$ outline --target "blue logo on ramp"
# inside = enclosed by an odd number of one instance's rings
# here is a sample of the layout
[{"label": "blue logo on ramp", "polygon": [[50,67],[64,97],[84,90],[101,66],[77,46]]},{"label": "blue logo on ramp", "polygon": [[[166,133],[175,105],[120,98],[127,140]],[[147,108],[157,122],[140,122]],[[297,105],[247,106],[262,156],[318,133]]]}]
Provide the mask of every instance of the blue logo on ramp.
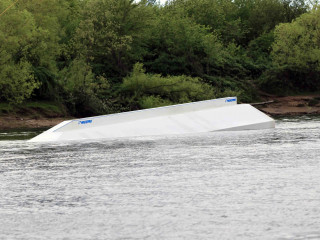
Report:
[{"label": "blue logo on ramp", "polygon": [[87,124],[92,123],[92,120],[86,120],[82,121],[78,121],[78,124]]},{"label": "blue logo on ramp", "polygon": [[226,99],[225,102],[235,102],[236,100],[236,98],[231,98],[233,99]]}]

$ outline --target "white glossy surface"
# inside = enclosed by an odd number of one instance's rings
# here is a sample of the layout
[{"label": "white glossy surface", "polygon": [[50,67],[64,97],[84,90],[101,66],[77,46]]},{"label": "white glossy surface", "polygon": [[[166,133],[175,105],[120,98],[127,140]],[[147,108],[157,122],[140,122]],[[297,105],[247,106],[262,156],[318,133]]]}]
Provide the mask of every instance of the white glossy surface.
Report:
[{"label": "white glossy surface", "polygon": [[130,112],[65,121],[37,136],[29,141],[35,142],[54,141],[114,138],[165,135],[197,133],[226,130],[248,130],[274,128],[275,124],[273,119],[248,104],[237,104],[235,97],[204,101],[170,106]]}]

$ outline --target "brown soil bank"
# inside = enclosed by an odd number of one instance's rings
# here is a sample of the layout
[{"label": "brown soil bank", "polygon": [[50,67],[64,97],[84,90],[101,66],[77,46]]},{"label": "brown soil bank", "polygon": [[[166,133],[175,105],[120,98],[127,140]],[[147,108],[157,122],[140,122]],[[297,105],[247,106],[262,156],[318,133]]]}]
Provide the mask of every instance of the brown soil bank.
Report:
[{"label": "brown soil bank", "polygon": [[58,103],[41,101],[36,102],[27,102],[22,105],[18,106],[12,106],[4,103],[0,103],[0,130],[5,131],[5,130],[14,129],[40,128],[49,128],[67,119],[72,119],[67,113],[65,107]]},{"label": "brown soil bank", "polygon": [[[280,97],[271,95],[263,94],[262,98],[264,102],[258,103],[252,103],[252,105],[262,111],[271,116],[292,116],[307,115],[311,114],[316,115],[320,115],[320,95],[292,96]],[[33,128],[49,128],[65,120],[74,118],[71,116],[63,116],[63,114],[58,114],[53,111],[49,113],[39,109],[34,111],[31,115],[30,110],[27,112],[23,112],[12,114],[4,114],[0,115],[0,130],[18,129]]]},{"label": "brown soil bank", "polygon": [[49,118],[43,117],[35,119],[31,117],[17,116],[0,116],[0,130],[18,129],[35,128],[49,128],[56,125],[61,122],[65,120],[67,119],[65,118],[60,118],[62,117],[54,118]]},{"label": "brown soil bank", "polygon": [[253,103],[252,105],[262,111],[271,116],[288,116],[311,115],[320,115],[320,94],[318,95],[292,96],[281,97],[270,95],[263,95],[264,103]]}]

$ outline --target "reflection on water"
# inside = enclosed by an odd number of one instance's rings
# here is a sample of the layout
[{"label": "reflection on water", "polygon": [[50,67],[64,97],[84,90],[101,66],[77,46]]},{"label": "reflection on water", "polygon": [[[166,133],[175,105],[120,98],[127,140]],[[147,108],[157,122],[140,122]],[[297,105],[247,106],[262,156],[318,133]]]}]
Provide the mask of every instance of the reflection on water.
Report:
[{"label": "reflection on water", "polygon": [[39,128],[41,129],[20,129],[6,130],[1,130],[0,133],[0,141],[9,140],[27,140],[32,138],[36,136],[47,129],[48,128],[42,128],[44,129]]},{"label": "reflection on water", "polygon": [[[13,141],[0,141],[0,239],[178,239],[320,239],[320,173],[320,118],[316,117],[303,118],[284,118],[277,120],[276,129],[272,130],[208,133],[193,135],[162,137],[150,137],[127,139],[117,139],[101,141],[39,144],[19,140]],[[26,133],[17,133],[18,137]]]}]

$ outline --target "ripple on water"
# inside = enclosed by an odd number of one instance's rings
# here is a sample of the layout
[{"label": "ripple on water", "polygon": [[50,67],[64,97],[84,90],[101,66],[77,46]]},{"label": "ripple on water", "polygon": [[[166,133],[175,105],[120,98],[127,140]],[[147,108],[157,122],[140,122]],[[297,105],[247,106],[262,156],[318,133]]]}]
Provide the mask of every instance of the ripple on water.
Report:
[{"label": "ripple on water", "polygon": [[0,141],[0,238],[7,239],[124,239],[158,238],[189,239],[320,239],[320,189],[319,185],[320,149],[320,118],[287,118],[277,120],[276,129],[272,130],[209,133],[193,135],[106,140],[102,141],[37,144],[21,140],[11,141]]}]

